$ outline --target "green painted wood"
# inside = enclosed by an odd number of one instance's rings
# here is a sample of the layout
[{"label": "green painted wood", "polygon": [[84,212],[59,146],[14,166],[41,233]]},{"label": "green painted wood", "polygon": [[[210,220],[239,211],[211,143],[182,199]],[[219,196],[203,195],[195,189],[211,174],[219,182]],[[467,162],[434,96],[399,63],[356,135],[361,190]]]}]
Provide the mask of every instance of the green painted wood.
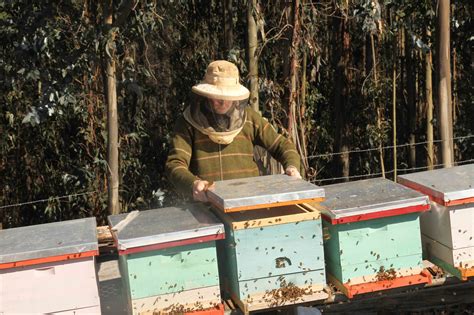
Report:
[{"label": "green painted wood", "polygon": [[235,248],[238,270],[238,280],[246,280],[320,269],[324,267],[324,253],[322,241],[322,233],[320,219],[300,222],[267,226],[258,228],[243,229],[234,231],[233,242],[235,242]]},{"label": "green painted wood", "polygon": [[198,288],[219,285],[216,251],[215,242],[207,242],[153,251],[124,255],[125,261],[122,259],[121,263],[126,264],[127,272],[126,276],[131,298],[136,299]]},{"label": "green painted wood", "polygon": [[323,226],[328,229],[330,239],[325,242],[325,255],[327,259],[341,266],[352,265],[368,262],[406,256],[414,255],[422,253],[421,244],[421,236],[419,222],[419,213],[384,218],[344,224],[332,225],[324,220]]},{"label": "green painted wood", "polygon": [[362,263],[342,266],[327,259],[326,262],[326,266],[327,272],[337,278],[340,282],[345,283],[349,282],[349,279],[377,274],[382,266],[387,270],[392,268],[396,271],[410,269],[422,268],[422,253],[413,255],[399,257],[382,259],[365,263]]},{"label": "green painted wood", "polygon": [[121,275],[122,283],[122,297],[125,298],[128,309],[131,309],[132,301],[130,286],[129,278],[128,276],[127,257],[124,255],[120,255],[118,260],[119,264],[119,271]]},{"label": "green painted wood", "polygon": [[[226,292],[239,292],[238,272],[236,255],[234,239],[234,232],[228,224],[224,224],[226,238],[223,240],[217,241],[217,251],[218,259],[220,284],[222,289]],[[230,296],[224,296],[224,298],[230,298]]]},{"label": "green painted wood", "polygon": [[430,261],[436,265],[440,267],[444,270],[448,272],[454,276],[461,280],[463,280],[463,278],[460,270],[454,267],[454,266],[435,256],[431,255],[429,258]]},{"label": "green painted wood", "polygon": [[321,269],[302,273],[296,273],[251,280],[242,281],[239,283],[240,287],[240,291],[235,291],[237,296],[242,300],[247,299],[254,295],[265,294],[265,292],[280,288],[283,285],[293,284],[294,285],[303,288],[312,285],[322,285],[326,286],[326,278],[324,269]]}]

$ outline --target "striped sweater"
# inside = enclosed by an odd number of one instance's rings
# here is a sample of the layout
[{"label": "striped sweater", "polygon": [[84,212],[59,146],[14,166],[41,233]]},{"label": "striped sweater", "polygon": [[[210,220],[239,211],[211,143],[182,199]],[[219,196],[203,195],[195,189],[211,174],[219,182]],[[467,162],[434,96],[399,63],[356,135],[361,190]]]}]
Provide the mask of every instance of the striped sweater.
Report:
[{"label": "striped sweater", "polygon": [[166,164],[166,173],[169,179],[180,192],[188,196],[192,193],[193,182],[198,179],[213,181],[259,176],[259,171],[256,163],[253,158],[253,145],[259,145],[266,149],[273,157],[281,163],[285,169],[291,165],[300,170],[300,157],[293,144],[283,136],[277,133],[271,124],[258,113],[249,107],[246,107],[246,120],[242,130],[234,139],[232,143],[225,145],[214,143],[210,138],[194,128],[182,117],[177,120],[171,142],[170,150]]}]

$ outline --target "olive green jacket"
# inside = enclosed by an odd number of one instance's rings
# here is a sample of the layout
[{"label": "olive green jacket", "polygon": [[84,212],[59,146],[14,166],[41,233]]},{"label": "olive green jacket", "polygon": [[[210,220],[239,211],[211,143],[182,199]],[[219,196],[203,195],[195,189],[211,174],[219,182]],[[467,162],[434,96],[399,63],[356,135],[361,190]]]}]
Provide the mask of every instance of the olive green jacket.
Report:
[{"label": "olive green jacket", "polygon": [[180,192],[186,195],[192,194],[193,182],[198,179],[213,181],[259,176],[258,166],[254,160],[254,145],[259,145],[266,149],[273,157],[281,163],[285,169],[290,165],[300,169],[300,157],[293,143],[275,131],[272,125],[258,113],[249,107],[246,107],[246,120],[242,130],[234,139],[232,143],[225,145],[214,143],[210,138],[194,128],[182,117],[177,120],[171,140],[170,149],[166,165],[166,173],[169,179]]}]

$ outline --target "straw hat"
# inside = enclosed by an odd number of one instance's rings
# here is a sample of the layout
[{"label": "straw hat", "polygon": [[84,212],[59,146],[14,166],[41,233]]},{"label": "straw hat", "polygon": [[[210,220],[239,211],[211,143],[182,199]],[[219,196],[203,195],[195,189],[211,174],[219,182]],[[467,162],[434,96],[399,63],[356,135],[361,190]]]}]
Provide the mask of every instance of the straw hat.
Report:
[{"label": "straw hat", "polygon": [[211,62],[207,68],[204,80],[200,83],[192,87],[193,92],[199,95],[214,99],[229,100],[243,100],[248,98],[250,93],[248,89],[239,83],[239,72],[237,67],[233,63],[223,60],[219,60],[217,61]]}]

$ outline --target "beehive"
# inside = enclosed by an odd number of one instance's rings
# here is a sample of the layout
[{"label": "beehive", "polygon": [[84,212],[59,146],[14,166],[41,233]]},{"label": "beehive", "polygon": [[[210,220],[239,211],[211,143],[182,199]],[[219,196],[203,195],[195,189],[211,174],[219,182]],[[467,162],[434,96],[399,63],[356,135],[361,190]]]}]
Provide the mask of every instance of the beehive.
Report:
[{"label": "beehive", "polygon": [[284,175],[271,175],[257,177],[228,180],[216,182],[215,189],[207,192],[208,198],[215,208],[226,212],[239,212],[257,209],[282,206],[286,205],[301,204],[307,202],[318,202],[324,200],[324,190],[312,184],[301,179]]},{"label": "beehive", "polygon": [[[312,207],[297,204],[299,199],[306,200],[314,198],[318,200],[324,197],[323,189],[300,180],[284,176],[273,176],[216,182],[216,188],[212,193],[222,201],[215,212],[223,221],[226,229],[226,239],[218,243],[219,263],[224,289],[244,312],[323,299],[328,296],[323,290],[326,284],[320,213]],[[301,187],[305,187],[304,194],[300,195]],[[232,204],[236,206],[219,206]],[[281,189],[283,195],[278,195]],[[236,207],[241,211],[235,211]]]},{"label": "beehive", "polygon": [[0,314],[43,314],[47,313],[64,314],[100,314],[100,305],[94,258],[98,253],[95,218],[82,219],[16,228],[0,230]]},{"label": "beehive", "polygon": [[399,182],[407,186],[427,194],[432,201],[431,210],[421,216],[421,229],[424,252],[429,260],[439,265],[457,277],[464,279],[474,275],[474,164],[422,172],[399,176]]},{"label": "beehive", "polygon": [[224,227],[211,212],[202,204],[189,204],[181,208],[173,207],[144,211],[139,212],[136,216],[125,225],[119,223],[123,220],[127,221],[127,214],[109,216],[109,223],[119,254],[119,265],[127,300],[133,314],[144,314],[156,312],[169,313],[186,313],[194,311],[200,311],[218,306],[221,301],[219,283],[215,241],[224,238]]},{"label": "beehive", "polygon": [[422,254],[419,221],[419,213],[429,209],[429,201],[427,197],[415,191],[385,179],[378,178],[366,180],[325,186],[326,199],[321,205],[325,238],[324,245],[328,278],[335,284],[349,297],[359,294],[418,283],[431,281],[422,271]]}]

